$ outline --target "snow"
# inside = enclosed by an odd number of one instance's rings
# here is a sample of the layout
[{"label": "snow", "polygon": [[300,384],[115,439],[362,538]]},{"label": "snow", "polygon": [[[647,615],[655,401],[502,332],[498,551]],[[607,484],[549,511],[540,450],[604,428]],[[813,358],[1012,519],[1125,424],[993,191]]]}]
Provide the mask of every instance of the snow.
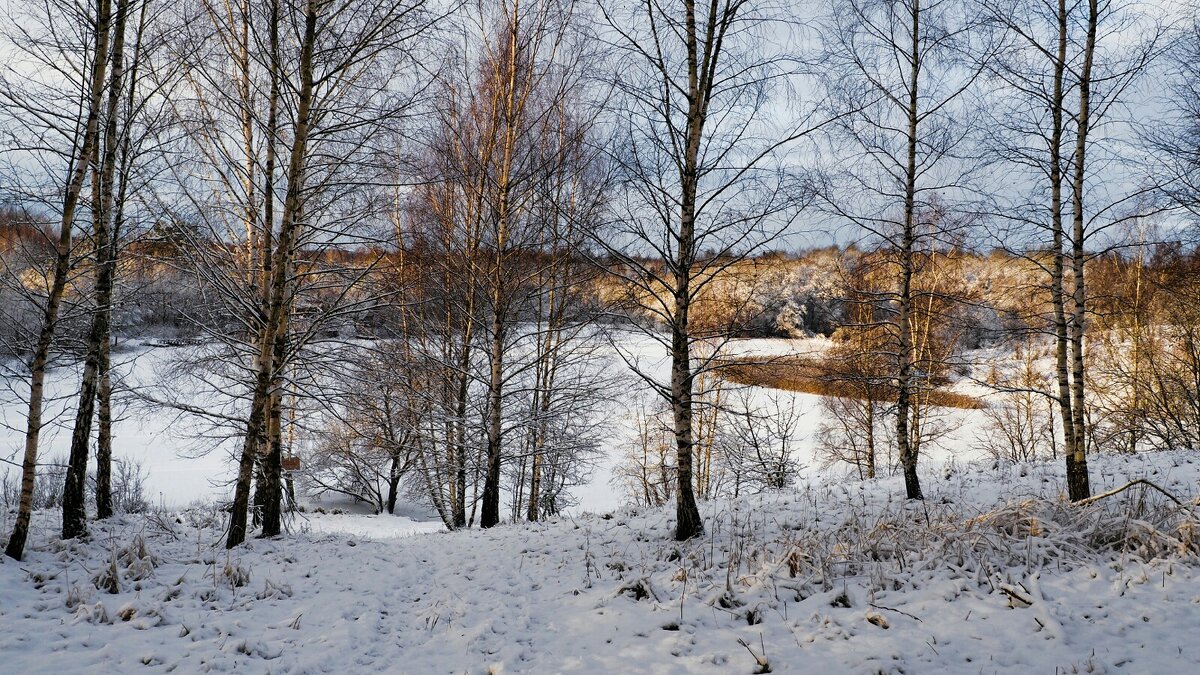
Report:
[{"label": "snow", "polygon": [[[973,464],[925,472],[926,503],[905,503],[897,478],[861,483],[815,480],[784,493],[703,504],[708,535],[681,545],[671,541],[672,509],[625,510],[488,530],[401,535],[412,524],[408,518],[308,513],[306,530],[276,540],[255,540],[228,553],[221,546],[223,514],[199,509],[95,523],[89,541],[63,543],[52,536],[55,513],[39,513],[26,561],[0,561],[0,646],[6,672],[412,672],[416,673],[557,672],[751,673],[759,669],[753,651],[776,672],[1184,672],[1200,659],[1194,636],[1200,601],[1194,514],[1138,487],[1084,508],[1062,502],[1061,466],[1056,462],[1013,465]],[[1200,486],[1200,463],[1189,453],[1094,457],[1092,474],[1098,491],[1141,476],[1190,499]],[[118,593],[99,589],[92,579],[110,566],[116,560]]]},{"label": "snow", "polygon": [[423,519],[416,519],[405,516],[382,514],[368,514],[334,513],[318,514],[298,513],[292,526],[295,530],[315,534],[323,534],[338,533],[362,538],[381,539],[410,536],[414,534],[441,531],[443,526],[440,521],[428,516]]},{"label": "snow", "polygon": [[[150,413],[141,406],[118,405],[113,427],[114,457],[141,462],[146,474],[146,498],[156,506],[176,508],[224,497],[234,466],[224,451],[199,452],[199,448],[188,435],[190,428],[176,415],[164,412]],[[46,419],[54,422],[43,428],[39,451],[40,461],[49,462],[65,459],[69,453],[79,375],[77,367],[59,367],[49,371],[46,384]],[[28,384],[26,380],[8,379],[0,403],[0,456],[20,465],[24,444]],[[137,343],[113,356],[118,377],[129,389],[155,382],[157,372],[169,366],[177,348]],[[0,476],[4,473],[10,467],[0,467]]]},{"label": "snow", "polygon": [[[114,457],[141,462],[146,475],[145,496],[156,508],[177,508],[229,498],[234,463],[230,458],[231,444],[215,447],[211,438],[196,440],[196,426],[188,424],[184,416],[168,412],[148,412],[145,406],[123,405],[114,424]],[[634,440],[636,409],[655,397],[649,386],[632,372],[624,372],[614,397],[609,401],[609,425],[589,482],[572,490],[578,504],[571,513],[611,511],[622,505],[623,497],[611,482],[623,450]],[[65,458],[68,453],[78,377],[77,367],[60,367],[51,371],[47,380],[47,418],[55,421],[43,430],[40,456],[45,463]],[[158,372],[170,369],[180,347],[163,346],[148,342],[131,343],[116,359],[121,381],[130,389],[144,389],[159,382]],[[15,482],[24,438],[25,393],[19,380],[7,380],[8,389],[0,399],[0,456],[11,463],[0,465],[0,478],[7,474]],[[752,388],[755,405],[793,405],[802,413],[794,435],[806,476],[817,476],[818,463],[813,458],[813,440],[821,419],[817,395],[776,391],[777,401],[768,401],[764,389]],[[660,341],[636,331],[617,332],[612,335],[613,363],[622,364],[621,355],[646,374],[665,381],[669,374],[669,360]],[[926,446],[925,455],[935,462],[976,458],[979,453],[972,450],[980,417],[977,411],[939,410],[950,433],[937,444]],[[722,352],[731,356],[817,355],[831,345],[826,338],[740,339],[723,344]],[[212,403],[198,393],[191,402],[199,408]]]},{"label": "snow", "polygon": [[723,344],[721,352],[728,358],[798,356],[812,357],[819,356],[833,345],[832,340],[822,337],[788,339],[778,338],[752,338],[733,340]]},{"label": "snow", "polygon": [[[229,466],[223,450],[198,456],[177,419],[128,413],[117,425],[118,455],[144,461],[154,513],[92,524],[89,540],[57,540],[58,512],[37,512],[25,561],[0,558],[0,671],[18,673],[105,672],[556,672],[751,673],[768,664],[772,672],[1095,672],[1184,672],[1200,659],[1194,633],[1200,610],[1200,527],[1193,507],[1180,509],[1153,491],[1134,488],[1085,508],[1063,502],[1062,463],[984,464],[972,447],[979,411],[945,411],[951,434],[923,452],[922,477],[927,501],[907,503],[898,476],[860,483],[816,470],[811,439],[820,420],[816,396],[780,392],[773,404],[795,403],[803,413],[795,434],[807,468],[795,490],[702,503],[707,536],[681,544],[671,541],[674,509],[621,509],[623,497],[611,483],[614,465],[632,436],[634,410],[649,394],[633,375],[611,402],[611,431],[590,482],[575,491],[580,505],[551,522],[449,533],[423,508],[405,504],[396,515],[370,515],[332,498],[310,503],[288,521],[289,535],[224,550],[226,515],[210,504],[224,495]],[[1094,493],[1144,476],[1191,503],[1200,491],[1200,458],[1186,452],[1091,458]],[[57,421],[47,439],[45,458],[66,453],[74,370],[63,368],[49,378]],[[633,333],[617,337],[616,346],[648,373],[664,375],[668,362],[654,340]],[[819,353],[823,340],[747,340],[728,346],[742,355]],[[142,345],[125,358],[129,382],[145,382],[172,357],[171,349]],[[19,388],[0,408],[9,429],[0,429],[0,446],[15,452],[20,446]],[[10,530],[12,514],[0,511],[0,529]],[[772,404],[763,389],[752,391],[756,403]]]}]

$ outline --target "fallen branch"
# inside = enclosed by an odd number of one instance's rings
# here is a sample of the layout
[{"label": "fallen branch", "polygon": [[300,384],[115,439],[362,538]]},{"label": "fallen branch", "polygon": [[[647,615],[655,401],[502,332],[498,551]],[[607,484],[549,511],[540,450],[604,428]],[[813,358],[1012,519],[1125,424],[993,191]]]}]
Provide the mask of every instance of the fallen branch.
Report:
[{"label": "fallen branch", "polygon": [[1118,488],[1074,502],[1075,506],[1082,506],[1094,503],[1100,500],[1120,493],[1136,485],[1142,484],[1152,488],[1163,494],[1179,506],[1186,506],[1185,503],[1160,486],[1144,478],[1137,478]]},{"label": "fallen branch", "polygon": [[912,614],[895,608],[878,605],[874,603],[869,603],[869,606],[876,609],[894,612],[908,617],[922,623],[922,619]]}]

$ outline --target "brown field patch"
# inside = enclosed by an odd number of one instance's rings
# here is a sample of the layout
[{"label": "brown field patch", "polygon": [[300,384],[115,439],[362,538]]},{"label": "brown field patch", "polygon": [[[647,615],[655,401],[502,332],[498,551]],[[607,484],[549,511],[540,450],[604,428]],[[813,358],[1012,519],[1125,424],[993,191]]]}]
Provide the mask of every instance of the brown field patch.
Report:
[{"label": "brown field patch", "polygon": [[[766,387],[803,393],[864,400],[881,392],[885,392],[875,400],[895,400],[895,394],[882,385],[852,380],[821,360],[798,356],[781,356],[777,357],[750,357],[722,363],[716,372],[718,376],[728,381],[744,385]],[[987,405],[979,398],[942,389],[934,389],[928,393],[928,405],[964,409],[983,409]]]}]

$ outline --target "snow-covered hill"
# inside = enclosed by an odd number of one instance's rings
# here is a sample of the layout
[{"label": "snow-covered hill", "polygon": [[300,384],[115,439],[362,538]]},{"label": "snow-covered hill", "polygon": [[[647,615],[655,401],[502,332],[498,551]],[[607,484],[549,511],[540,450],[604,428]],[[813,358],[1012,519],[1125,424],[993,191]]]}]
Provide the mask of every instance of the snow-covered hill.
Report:
[{"label": "snow-covered hill", "polygon": [[18,673],[106,672],[437,673],[491,672],[806,673],[1186,672],[1200,661],[1196,630],[1200,616],[1200,548],[1193,497],[1200,491],[1200,456],[1165,453],[1092,459],[1096,493],[1144,476],[1193,505],[1182,507],[1140,485],[1082,508],[1062,502],[1059,464],[959,466],[926,474],[926,503],[905,503],[899,481],[805,483],[797,491],[705,504],[706,536],[681,544],[670,541],[671,510],[621,511],[483,531],[415,534],[406,518],[308,515],[294,523],[299,533],[226,551],[220,547],[223,523],[219,513],[198,511],[131,517],[94,527],[90,541],[64,543],[51,536],[57,513],[40,513],[25,562],[0,561],[0,671]]}]

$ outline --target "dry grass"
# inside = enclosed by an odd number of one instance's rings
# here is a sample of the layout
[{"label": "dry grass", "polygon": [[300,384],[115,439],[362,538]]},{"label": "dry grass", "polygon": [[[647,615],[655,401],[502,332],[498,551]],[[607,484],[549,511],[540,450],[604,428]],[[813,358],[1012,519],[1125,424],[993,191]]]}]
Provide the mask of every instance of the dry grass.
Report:
[{"label": "dry grass", "polygon": [[[761,357],[741,358],[734,362],[723,363],[717,372],[724,379],[738,384],[765,387],[810,394],[858,399],[868,399],[868,392],[878,400],[896,400],[892,392],[881,392],[882,387],[867,385],[860,381],[854,381],[840,374],[821,361],[813,358],[794,356],[780,357]],[[928,405],[964,409],[982,409],[987,406],[981,399],[967,395],[939,389],[928,392]]]}]

